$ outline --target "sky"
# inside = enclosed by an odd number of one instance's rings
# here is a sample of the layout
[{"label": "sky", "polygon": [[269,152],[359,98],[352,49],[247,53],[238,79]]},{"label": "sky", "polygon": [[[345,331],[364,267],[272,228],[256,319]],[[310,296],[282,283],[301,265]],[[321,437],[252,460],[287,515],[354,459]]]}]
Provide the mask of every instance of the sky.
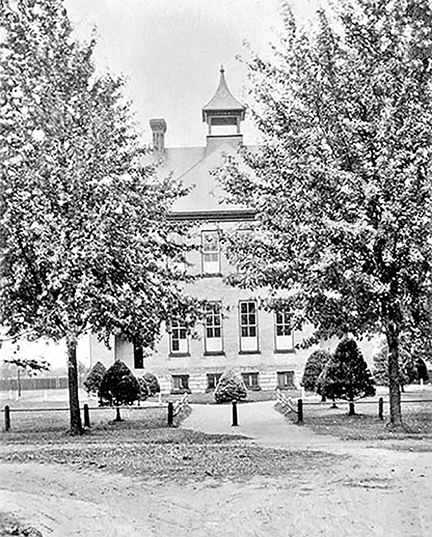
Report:
[{"label": "sky", "polygon": [[[98,43],[95,54],[96,65],[101,69],[126,77],[126,96],[131,99],[135,108],[139,126],[145,141],[151,142],[151,132],[148,124],[149,118],[164,117],[167,122],[166,146],[171,147],[205,145],[206,128],[201,118],[201,109],[213,95],[218,85],[220,66],[224,64],[228,85],[235,97],[242,101],[245,95],[244,87],[247,82],[246,67],[236,58],[240,55],[247,58],[247,50],[243,44],[246,39],[255,51],[265,52],[269,42],[276,37],[276,32],[281,29],[280,0],[65,0],[69,15],[73,23],[77,37],[88,39],[95,27]],[[317,0],[291,0],[292,8],[304,22],[314,9]],[[250,122],[245,122],[243,129],[246,143],[257,143],[257,134]]]}]

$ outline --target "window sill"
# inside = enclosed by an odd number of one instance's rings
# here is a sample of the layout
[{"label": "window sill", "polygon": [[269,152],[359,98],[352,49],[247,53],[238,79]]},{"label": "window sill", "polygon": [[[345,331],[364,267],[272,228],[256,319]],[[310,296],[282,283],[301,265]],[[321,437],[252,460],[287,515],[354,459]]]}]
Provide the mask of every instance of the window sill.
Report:
[{"label": "window sill", "polygon": [[190,353],[171,353],[168,355],[171,359],[171,357],[177,358],[175,357],[190,357]]},{"label": "window sill", "polygon": [[246,386],[247,390],[252,391],[261,391],[261,387],[257,386],[250,387]]},{"label": "window sill", "polygon": [[201,276],[203,278],[213,278],[217,277],[221,278],[222,277],[222,273],[218,272],[219,273],[202,273]]},{"label": "window sill", "polygon": [[177,395],[186,394],[184,393],[190,394],[191,392],[192,391],[188,388],[189,389],[174,389],[169,392],[173,395]]},{"label": "window sill", "polygon": [[275,349],[274,352],[274,354],[293,354],[295,353],[295,349]]},{"label": "window sill", "polygon": [[248,355],[257,354],[261,354],[261,351],[259,350],[253,350],[249,351],[239,351],[239,355]]},{"label": "window sill", "polygon": [[282,387],[278,386],[278,389],[283,391],[288,390],[286,391],[291,390],[295,390],[297,389],[295,385],[294,384],[292,385],[284,386]]},{"label": "window sill", "polygon": [[225,352],[223,351],[205,351],[204,354],[204,356],[225,356]]}]

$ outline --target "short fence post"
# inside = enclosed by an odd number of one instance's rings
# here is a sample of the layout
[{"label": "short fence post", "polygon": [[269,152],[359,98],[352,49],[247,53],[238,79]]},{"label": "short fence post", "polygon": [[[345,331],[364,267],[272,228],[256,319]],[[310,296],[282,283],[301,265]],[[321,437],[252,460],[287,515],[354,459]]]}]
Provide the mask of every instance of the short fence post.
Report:
[{"label": "short fence post", "polygon": [[303,401],[302,399],[298,399],[298,410],[297,408],[298,418],[297,423],[299,423],[299,424],[303,423]]},{"label": "short fence post", "polygon": [[168,426],[173,426],[174,410],[174,406],[172,402],[168,402]]},{"label": "short fence post", "polygon": [[4,409],[5,421],[5,431],[9,431],[10,429],[10,408],[7,404]]},{"label": "short fence post", "polygon": [[382,397],[380,397],[378,403],[378,416],[380,420],[383,420],[383,410],[384,402]]},{"label": "short fence post", "polygon": [[234,401],[232,403],[232,426],[238,426],[238,418],[237,407],[237,403],[238,402]]},{"label": "short fence post", "polygon": [[90,427],[90,422],[89,409],[88,404],[84,404],[84,426],[86,427]]}]

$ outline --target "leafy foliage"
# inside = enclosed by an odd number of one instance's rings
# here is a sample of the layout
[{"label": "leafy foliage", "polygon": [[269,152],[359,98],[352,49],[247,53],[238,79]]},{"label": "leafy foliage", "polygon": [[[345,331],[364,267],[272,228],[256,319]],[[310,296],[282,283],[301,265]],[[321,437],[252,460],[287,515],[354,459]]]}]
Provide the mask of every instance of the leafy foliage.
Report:
[{"label": "leafy foliage", "polygon": [[81,431],[78,404],[76,350],[77,339],[83,334],[91,332],[107,342],[111,334],[120,332],[130,341],[139,333],[142,345],[152,347],[159,334],[161,322],[180,306],[190,314],[194,311],[194,301],[183,297],[180,273],[169,269],[166,260],[180,255],[182,247],[170,240],[173,231],[182,234],[185,230],[169,222],[167,216],[171,203],[183,190],[170,180],[156,180],[153,167],[141,164],[147,152],[133,124],[131,105],[123,100],[123,79],[97,72],[92,60],[95,42],[83,43],[76,41],[62,0],[35,0],[31,2],[19,1],[17,11],[6,7],[2,23],[0,95],[1,110],[0,151],[0,279],[0,324],[6,328],[8,336],[44,337],[67,340],[71,395],[71,431]]},{"label": "leafy foliage", "polygon": [[216,403],[224,403],[234,401],[240,401],[246,399],[247,395],[247,389],[241,376],[231,369],[226,369],[220,377],[215,389],[214,396]]},{"label": "leafy foliage", "polygon": [[390,351],[390,421],[401,423],[400,394],[398,380],[398,342],[400,334],[413,328],[426,333],[431,327],[432,265],[432,184],[430,177],[432,162],[432,67],[430,61],[432,46],[432,9],[428,0],[355,0],[342,3],[331,16],[320,10],[312,30],[300,28],[288,8],[284,12],[285,32],[270,61],[253,55],[248,65],[251,79],[251,112],[264,140],[262,150],[242,152],[251,174],[230,159],[219,175],[234,200],[255,209],[260,224],[253,238],[244,242],[232,240],[228,249],[233,264],[242,268],[236,283],[246,287],[266,286],[283,295],[297,328],[309,321],[316,329],[309,343],[349,333],[356,337],[385,334]]},{"label": "leafy foliage", "polygon": [[353,401],[358,398],[375,395],[374,381],[366,363],[355,341],[347,338],[341,341],[337,347],[333,356],[324,369],[320,390],[323,395],[331,399],[345,399],[349,401]]},{"label": "leafy foliage", "polygon": [[48,362],[44,360],[30,359],[21,358],[15,357],[17,358],[13,358],[4,360],[5,363],[9,364],[14,365],[21,368],[25,370],[27,374],[32,375],[42,371],[46,371],[50,369],[50,366]]},{"label": "leafy foliage", "polygon": [[100,389],[103,378],[106,372],[106,367],[99,360],[92,368],[83,384],[84,384],[84,387],[89,394],[98,394]]},{"label": "leafy foliage", "polygon": [[154,396],[161,391],[157,376],[150,372],[147,372],[140,378],[138,380],[140,388],[140,399],[144,400],[148,397]]},{"label": "leafy foliage", "polygon": [[317,381],[325,366],[331,358],[331,354],[328,352],[320,349],[315,351],[311,354],[306,362],[302,379],[301,384],[305,390],[310,391],[316,391],[317,385]]},{"label": "leafy foliage", "polygon": [[99,396],[102,402],[105,402],[115,406],[130,404],[138,399],[140,390],[139,383],[125,363],[119,360],[117,360],[105,373],[99,391]]}]

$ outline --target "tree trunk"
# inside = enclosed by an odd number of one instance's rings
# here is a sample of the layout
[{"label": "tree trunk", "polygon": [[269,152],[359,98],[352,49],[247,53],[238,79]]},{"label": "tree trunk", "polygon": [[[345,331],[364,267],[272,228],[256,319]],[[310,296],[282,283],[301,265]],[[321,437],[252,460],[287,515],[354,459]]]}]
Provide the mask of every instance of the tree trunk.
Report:
[{"label": "tree trunk", "polygon": [[80,411],[78,389],[78,379],[77,356],[77,341],[75,337],[68,337],[67,340],[68,366],[68,378],[69,396],[70,418],[70,434],[75,435],[82,434],[83,431],[82,426]]},{"label": "tree trunk", "polygon": [[350,401],[349,404],[349,416],[351,416],[355,415],[355,405],[353,401]]},{"label": "tree trunk", "polygon": [[403,425],[402,421],[401,402],[400,380],[399,375],[399,335],[396,330],[393,323],[389,321],[387,328],[387,340],[389,351],[388,361],[389,383],[390,421],[392,425],[399,427]]}]

